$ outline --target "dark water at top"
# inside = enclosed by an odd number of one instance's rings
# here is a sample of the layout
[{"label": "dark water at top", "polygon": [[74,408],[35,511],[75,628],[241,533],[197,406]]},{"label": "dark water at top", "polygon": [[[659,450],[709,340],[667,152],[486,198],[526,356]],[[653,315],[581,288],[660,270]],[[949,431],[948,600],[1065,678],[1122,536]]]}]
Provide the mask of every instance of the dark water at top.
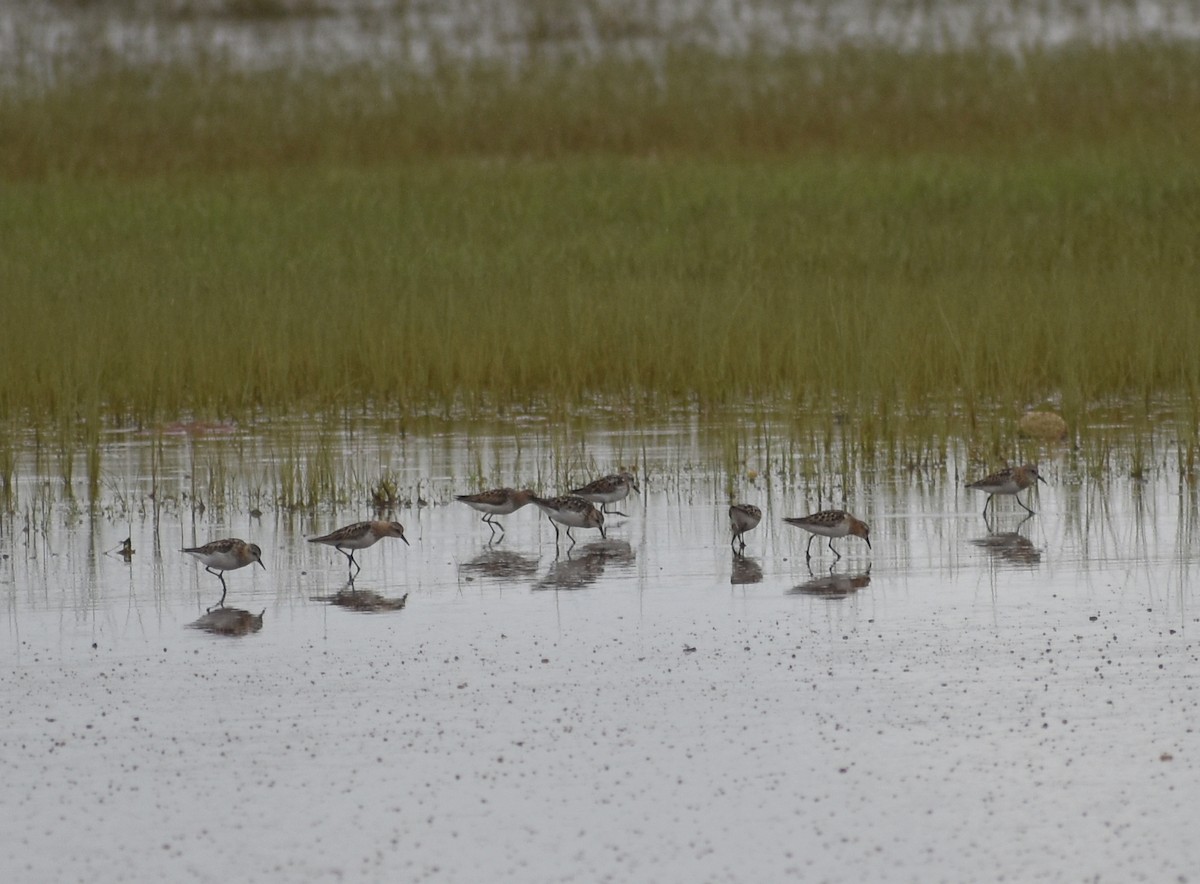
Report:
[{"label": "dark water at top", "polygon": [[909,2],[820,0],[740,0],[677,2],[610,0],[520,3],[509,0],[448,0],[434,3],[379,0],[182,0],[169,4],[130,0],[75,4],[12,0],[0,6],[0,76],[15,82],[47,82],[121,62],[137,65],[212,64],[250,70],[363,66],[427,71],[444,62],[484,60],[518,64],[534,57],[592,58],[612,54],[655,62],[672,48],[696,46],[729,55],[755,51],[777,52],[852,45],[940,51],[988,45],[1013,52],[1074,42],[1102,45],[1133,39],[1192,40],[1200,39],[1200,8],[1186,0],[1047,2],[1023,0]]}]

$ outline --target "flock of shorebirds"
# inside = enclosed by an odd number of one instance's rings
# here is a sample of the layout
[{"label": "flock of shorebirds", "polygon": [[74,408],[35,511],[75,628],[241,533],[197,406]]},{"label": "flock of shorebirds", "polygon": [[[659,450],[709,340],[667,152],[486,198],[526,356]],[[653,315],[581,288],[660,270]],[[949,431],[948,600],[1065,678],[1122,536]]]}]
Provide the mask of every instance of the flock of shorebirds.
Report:
[{"label": "flock of shorebirds", "polygon": [[[634,474],[624,471],[595,480],[564,495],[544,499],[528,489],[499,488],[455,498],[483,514],[482,520],[494,534],[505,530],[495,517],[509,515],[531,503],[545,513],[554,528],[558,544],[561,524],[574,546],[571,528],[598,529],[605,538],[605,515],[626,515],[607,507],[626,498],[631,490],[640,493]],[[214,607],[223,607],[227,591],[223,573],[256,563],[265,569],[260,547],[237,538],[228,538],[181,550],[197,558],[222,584],[222,597]],[[308,541],[331,546],[347,557],[351,583],[361,569],[353,554],[389,536],[407,542],[400,522],[375,520],[355,523]],[[833,547],[833,540],[851,536],[859,537],[871,548],[868,525],[844,510],[825,510],[805,516],[784,518],[785,522],[810,532],[805,559],[811,559],[811,544],[818,536],[828,538],[828,547],[838,559],[841,554]],[[1016,496],[1039,481],[1045,483],[1033,463],[998,471],[965,486],[989,494],[982,513],[985,518],[995,495],[1011,495],[1031,516],[1035,512]],[[729,545],[740,555],[746,546],[744,535],[761,523],[761,508],[748,504],[733,504],[728,511],[733,534]]]}]

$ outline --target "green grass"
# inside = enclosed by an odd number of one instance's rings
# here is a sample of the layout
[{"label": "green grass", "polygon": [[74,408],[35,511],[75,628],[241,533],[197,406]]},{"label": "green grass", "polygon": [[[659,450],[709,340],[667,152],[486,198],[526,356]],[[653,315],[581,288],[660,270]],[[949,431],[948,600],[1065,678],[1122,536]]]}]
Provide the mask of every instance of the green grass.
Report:
[{"label": "green grass", "polygon": [[881,49],[775,55],[756,53],[730,59],[691,49],[673,49],[661,64],[622,60],[610,53],[593,62],[565,62],[537,56],[517,68],[446,61],[428,75],[401,69],[232,73],[216,59],[185,68],[129,68],[106,62],[86,81],[67,79],[56,87],[15,89],[0,98],[0,174],[9,179],[102,174],[129,177],[186,172],[217,173],[290,168],[360,168],[450,157],[544,159],[596,156],[747,158],[842,153],[894,156],[930,152],[999,157],[1043,157],[1095,146],[1135,153],[1150,148],[1182,153],[1195,146],[1200,123],[1200,50],[1190,45],[1129,43],[1110,49],[1073,48],[1027,53],[1019,59],[987,49],[954,53],[905,53]]},{"label": "green grass", "polygon": [[1132,44],[1115,50],[1072,49],[1013,60],[985,50],[949,55],[862,52],[724,60],[681,50],[660,70],[608,59],[588,67],[536,61],[513,74],[449,66],[424,79],[363,72],[236,75],[211,70],[111,71],[89,82],[0,97],[0,257],[5,346],[0,351],[0,416],[66,425],[79,417],[161,420],[183,413],[213,416],[376,409],[407,415],[457,405],[485,408],[575,405],[596,396],[632,406],[688,399],[716,405],[763,400],[826,413],[862,407],[872,420],[863,440],[892,432],[896,415],[953,410],[969,423],[979,408],[1019,408],[1053,398],[1072,418],[1108,396],[1146,403],[1165,393],[1189,402],[1194,437],[1200,390],[1200,50]]}]

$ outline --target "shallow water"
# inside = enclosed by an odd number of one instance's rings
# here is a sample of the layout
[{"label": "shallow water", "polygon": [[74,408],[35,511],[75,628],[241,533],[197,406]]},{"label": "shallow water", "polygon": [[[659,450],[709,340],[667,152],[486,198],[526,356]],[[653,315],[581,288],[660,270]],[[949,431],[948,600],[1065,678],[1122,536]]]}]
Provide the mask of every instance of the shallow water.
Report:
[{"label": "shallow water", "polygon": [[807,51],[848,45],[943,51],[987,45],[1011,52],[1078,42],[1100,46],[1127,40],[1195,40],[1200,38],[1200,11],[1191,0],[1088,0],[1084,3],[1037,0],[941,0],[899,3],[888,0],[701,0],[514,3],[510,0],[440,0],[434,3],[375,0],[191,0],[167,4],[129,0],[125,2],[49,4],[35,0],[11,0],[0,8],[0,82],[49,82],[113,65],[216,64],[247,70],[402,66],[427,72],[446,62],[484,61],[519,64],[536,56],[587,59],[609,54],[657,63],[673,47],[701,47],[719,53]]},{"label": "shallow water", "polygon": [[[71,503],[24,459],[13,510],[0,524],[4,720],[0,860],[9,880],[673,880],[1150,880],[1185,877],[1200,858],[1190,836],[1192,795],[1197,786],[1197,495],[1164,457],[1146,480],[1092,476],[1071,449],[1041,452],[1046,485],[1032,500],[1035,518],[1001,497],[990,525],[979,515],[985,498],[960,487],[973,468],[952,445],[944,463],[920,471],[872,469],[808,480],[786,469],[783,437],[743,448],[744,468],[730,475],[698,426],[596,431],[585,444],[552,445],[531,425],[508,434],[347,435],[325,459],[340,475],[389,468],[413,502],[396,510],[412,546],[388,539],[356,555],[363,568],[351,595],[406,603],[370,613],[346,607],[346,560],[304,538],[374,514],[362,500],[312,509],[253,508],[244,490],[201,508],[206,471],[223,471],[223,488],[253,488],[255,462],[271,462],[270,445],[239,433],[180,438],[159,447],[132,433],[107,439],[95,504]],[[620,466],[638,466],[642,489],[608,519],[608,538],[580,530],[571,549],[531,507],[505,518],[501,541],[450,493],[477,490],[473,475],[519,483],[560,475],[577,482]],[[234,636],[191,628],[220,597],[219,583],[178,549],[232,534],[260,544],[266,567],[227,572],[228,606],[263,620]],[[842,502],[871,524],[872,550],[849,538],[805,561],[805,536],[781,518]],[[765,511],[741,558],[730,551],[728,488]],[[117,550],[127,535],[136,551],[127,561]]]}]

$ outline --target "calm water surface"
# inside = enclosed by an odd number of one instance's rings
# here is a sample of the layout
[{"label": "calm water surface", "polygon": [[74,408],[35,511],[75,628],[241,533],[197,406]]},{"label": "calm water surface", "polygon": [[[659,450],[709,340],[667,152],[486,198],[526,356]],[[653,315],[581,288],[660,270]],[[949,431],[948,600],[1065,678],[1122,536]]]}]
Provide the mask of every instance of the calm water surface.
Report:
[{"label": "calm water surface", "polygon": [[[783,433],[755,431],[732,459],[698,423],[638,431],[612,427],[566,443],[520,421],[499,434],[345,435],[298,454],[234,428],[150,439],[131,432],[105,440],[94,505],[66,500],[46,458],[25,457],[0,543],[4,787],[0,793],[0,864],[9,880],[881,880],[1182,880],[1200,859],[1189,830],[1199,774],[1196,495],[1165,459],[1142,480],[1088,475],[1071,449],[1044,450],[1036,518],[1000,497],[990,524],[980,514],[985,498],[960,487],[976,468],[952,446],[935,466],[856,468],[850,475],[811,469]],[[359,490],[343,503],[289,510],[272,503],[291,457],[301,470],[327,469],[351,486],[387,471],[410,502],[395,510],[413,546],[389,539],[361,552],[355,596],[406,602],[402,609],[363,613],[330,602],[347,590],[344,558],[304,538],[375,514]],[[625,465],[638,468],[642,489],[609,518],[607,540],[584,530],[571,550],[532,507],[506,518],[502,542],[451,496],[499,481],[553,491]],[[235,638],[190,628],[220,596],[219,583],[179,549],[233,534],[261,545],[266,567],[227,572],[228,606],[263,620]],[[871,524],[873,551],[851,538],[805,562],[805,536],[781,518],[843,503]],[[731,495],[765,509],[742,558],[731,553],[725,510]],[[115,551],[127,535],[136,551],[129,561]]]}]

